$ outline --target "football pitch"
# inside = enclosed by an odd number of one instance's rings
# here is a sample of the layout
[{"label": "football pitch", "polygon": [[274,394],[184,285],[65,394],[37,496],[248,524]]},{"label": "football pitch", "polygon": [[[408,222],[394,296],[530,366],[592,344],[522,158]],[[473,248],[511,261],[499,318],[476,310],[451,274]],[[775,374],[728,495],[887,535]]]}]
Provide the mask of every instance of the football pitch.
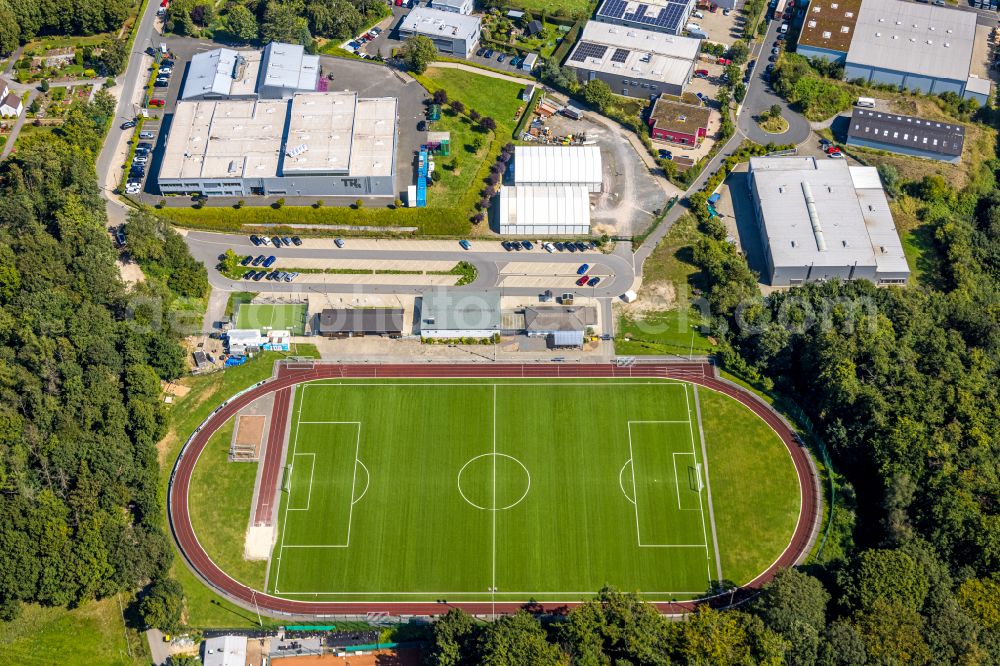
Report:
[{"label": "football pitch", "polygon": [[236,329],[282,330],[288,330],[294,335],[303,335],[307,313],[307,306],[303,304],[260,304],[244,303],[239,306],[237,317]]},{"label": "football pitch", "polygon": [[293,599],[356,600],[573,601],[586,598],[605,585],[642,592],[650,601],[701,597],[721,574],[709,493],[711,461],[706,459],[696,394],[690,384],[660,380],[476,380],[325,380],[296,387],[282,488],[277,542],[273,550],[266,587],[270,593]]}]

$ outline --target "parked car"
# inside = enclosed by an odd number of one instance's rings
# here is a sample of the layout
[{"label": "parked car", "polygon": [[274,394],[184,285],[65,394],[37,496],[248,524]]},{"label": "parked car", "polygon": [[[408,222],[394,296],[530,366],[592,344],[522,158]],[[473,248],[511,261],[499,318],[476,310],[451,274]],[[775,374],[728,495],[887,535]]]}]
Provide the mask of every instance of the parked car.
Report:
[{"label": "parked car", "polygon": [[565,244],[562,242],[557,242],[553,245],[557,250],[561,252],[565,250]]},{"label": "parked car", "polygon": [[595,276],[595,277],[590,278],[587,283],[587,286],[591,287],[595,287],[600,281],[600,277]]},{"label": "parked car", "polygon": [[512,246],[515,251],[521,251],[523,248],[521,242],[517,241],[512,241]]},{"label": "parked car", "polygon": [[577,280],[576,283],[577,286],[583,286],[587,284],[589,280],[588,276],[585,275]]},{"label": "parked car", "polygon": [[136,155],[133,159],[133,164],[144,164],[148,162],[148,157],[141,155]]},{"label": "parked car", "polygon": [[554,252],[556,248],[555,247],[551,242],[547,242],[543,244],[543,248],[548,252],[550,253]]},{"label": "parked car", "polygon": [[527,241],[522,241],[522,244],[525,250],[533,250],[533,244],[529,241],[525,240]]},{"label": "parked car", "polygon": [[729,16],[731,12],[732,11],[728,8],[724,8],[726,9],[723,9],[723,15],[725,16]]},{"label": "parked car", "polygon": [[138,122],[134,119],[125,122],[120,125],[120,129],[123,130],[130,129],[136,127],[137,123]]},{"label": "parked car", "polygon": [[668,150],[664,149],[660,149],[658,151],[660,159],[672,160],[672,152]]},{"label": "parked car", "polygon": [[827,147],[827,146],[831,145],[831,141],[825,138],[821,138],[819,141],[819,145],[823,148]]},{"label": "parked car", "polygon": [[777,55],[780,54],[781,49],[777,47],[773,47],[771,52],[773,55]]},{"label": "parked car", "polygon": [[490,59],[493,57],[494,53],[495,52],[491,49],[487,49],[483,56],[484,57],[488,59]]},{"label": "parked car", "polygon": [[256,235],[251,235],[249,238],[250,242],[255,246],[259,246],[261,243],[259,237]]},{"label": "parked car", "polygon": [[512,244],[508,241],[504,240],[501,244],[505,251],[511,251],[513,248]]},{"label": "parked car", "polygon": [[280,248],[282,245],[282,240],[280,237],[276,236],[271,239],[273,243],[276,248]]},{"label": "parked car", "polygon": [[382,29],[378,27],[373,27],[370,32],[370,33],[375,35],[375,36],[379,35],[382,31]]},{"label": "parked car", "polygon": [[506,54],[502,53],[500,53],[496,61],[500,63],[504,62],[505,58],[506,58]]},{"label": "parked car", "polygon": [[155,132],[151,131],[143,130],[145,131],[140,131],[139,136],[140,139],[153,139],[155,136]]},{"label": "parked car", "polygon": [[254,275],[252,279],[254,281],[260,281],[267,273],[267,271],[259,271],[254,274]]},{"label": "parked car", "polygon": [[828,155],[829,158],[836,158],[834,159],[840,158],[840,159],[844,158],[843,154],[838,150],[834,151],[831,151]]},{"label": "parked car", "polygon": [[584,263],[578,268],[577,273],[578,275],[582,275],[586,274],[589,269],[590,268],[588,264]]},{"label": "parked car", "polygon": [[161,107],[165,106],[165,100],[158,98],[154,98],[149,101],[149,107]]},{"label": "parked car", "polygon": [[340,238],[336,238],[334,242],[337,248],[342,248],[346,245],[345,244],[344,240]]},{"label": "parked car", "polygon": [[587,250],[588,249],[586,244],[581,241],[576,241],[574,244],[577,250],[581,252],[583,252]]},{"label": "parked car", "polygon": [[695,11],[690,15],[695,18],[700,19],[704,19],[705,17],[704,13],[700,11]]},{"label": "parked car", "polygon": [[722,65],[724,66],[732,64],[731,60],[723,57],[719,57],[717,63],[718,65]]},{"label": "parked car", "polygon": [[243,266],[248,266],[252,260],[252,256],[246,255],[239,263]]},{"label": "parked car", "polygon": [[565,249],[572,253],[576,253],[577,249],[573,242],[566,242],[565,245]]},{"label": "parked car", "polygon": [[168,66],[161,66],[158,71],[158,74],[163,75],[169,76],[172,72],[172,67]]},{"label": "parked car", "polygon": [[699,69],[694,71],[694,78],[706,78],[710,75],[707,69]]},{"label": "parked car", "polygon": [[254,277],[257,271],[251,270],[244,273],[242,279],[246,280],[250,279]]},{"label": "parked car", "polygon": [[265,259],[261,265],[265,268],[268,268],[274,264],[276,260],[276,258],[273,254]]},{"label": "parked car", "polygon": [[471,248],[471,243],[467,240],[462,240],[458,243],[462,248],[466,250],[470,250]]},{"label": "parked car", "polygon": [[290,238],[294,246],[301,246],[302,242],[301,240],[298,236],[294,236]]},{"label": "parked car", "polygon": [[251,265],[256,267],[257,266],[264,262],[266,258],[262,255],[258,255],[258,256],[254,258],[251,262]]},{"label": "parked car", "polygon": [[823,149],[825,153],[835,152],[833,151],[839,152],[840,148],[834,144],[827,141]]},{"label": "parked car", "polygon": [[262,245],[267,246],[271,245],[270,244],[270,239],[265,236],[260,236],[259,239]]},{"label": "parked car", "polygon": [[485,53],[486,49],[484,48],[479,48],[476,52],[476,56],[479,57],[483,57]]},{"label": "parked car", "polygon": [[292,246],[292,243],[291,238],[286,236],[287,237],[282,237],[282,241],[286,247],[288,247]]}]

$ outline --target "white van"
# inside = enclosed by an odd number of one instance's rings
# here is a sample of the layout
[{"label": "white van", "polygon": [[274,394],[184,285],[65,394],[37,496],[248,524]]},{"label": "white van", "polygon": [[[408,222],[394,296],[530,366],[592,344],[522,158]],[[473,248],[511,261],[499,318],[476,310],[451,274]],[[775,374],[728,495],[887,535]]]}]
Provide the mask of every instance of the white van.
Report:
[{"label": "white van", "polygon": [[686,26],[686,30],[690,31],[694,30],[695,31],[701,31],[701,27],[699,24],[695,23],[691,22],[693,23],[688,23]]},{"label": "white van", "polygon": [[783,23],[781,26],[779,31],[783,34],[787,32],[789,28],[788,23]]},{"label": "white van", "polygon": [[868,97],[859,97],[856,102],[855,105],[859,107],[868,108],[875,108],[875,99]]}]

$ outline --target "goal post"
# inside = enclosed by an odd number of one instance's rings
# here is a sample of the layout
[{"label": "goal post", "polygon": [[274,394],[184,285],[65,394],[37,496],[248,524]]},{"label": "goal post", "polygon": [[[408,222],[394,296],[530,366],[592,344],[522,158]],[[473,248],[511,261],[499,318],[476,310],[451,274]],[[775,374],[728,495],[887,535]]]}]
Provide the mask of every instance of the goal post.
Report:
[{"label": "goal post", "polygon": [[702,464],[699,462],[695,462],[695,473],[696,489],[699,493],[703,490],[704,486],[703,474],[702,469]]}]

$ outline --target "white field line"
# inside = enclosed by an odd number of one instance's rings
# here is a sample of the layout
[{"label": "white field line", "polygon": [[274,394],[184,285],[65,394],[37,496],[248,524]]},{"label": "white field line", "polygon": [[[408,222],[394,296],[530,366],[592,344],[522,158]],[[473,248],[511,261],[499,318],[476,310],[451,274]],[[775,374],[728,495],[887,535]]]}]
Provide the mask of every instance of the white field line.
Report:
[{"label": "white field line", "polygon": [[[309,456],[311,459],[311,464],[309,484],[307,499],[307,507],[303,509],[301,508],[291,508],[291,496],[289,492],[289,503],[287,509],[289,511],[309,511],[311,504],[311,493],[313,485],[314,472],[315,468],[315,453],[304,453],[302,454],[294,454],[293,457],[304,457]],[[294,474],[294,464],[293,462],[291,474]]]},{"label": "white field line", "polygon": [[493,384],[493,421],[492,425],[493,433],[493,450],[492,463],[493,467],[492,480],[492,560],[491,587],[491,591],[496,588],[496,516],[497,512],[496,495],[497,444],[496,437],[496,422],[497,408],[496,404],[497,394],[497,385]]},{"label": "white field line", "polygon": [[[288,496],[285,503],[285,512],[283,513],[280,528],[281,534],[278,553],[278,563],[275,575],[273,593],[280,594],[278,584],[279,584],[283,550],[285,549],[284,540],[284,534],[287,523],[287,515],[291,493],[292,474],[289,472],[288,483]],[[298,423],[301,416],[302,406],[305,401],[306,391],[308,384],[302,386],[301,394],[299,398],[299,405],[296,417],[295,431],[295,437],[293,438],[292,461],[296,454],[297,442],[299,431]]]},{"label": "white field line", "polygon": [[[711,570],[711,557],[708,545],[707,534],[707,529],[702,498],[702,493],[699,489],[698,494],[701,519],[705,544],[707,579],[710,583],[712,579]],[[689,421],[689,428],[691,448],[691,453],[694,458],[697,466],[697,457],[695,449],[693,425],[691,418],[692,415],[688,390],[686,386],[684,391]]]},{"label": "white field line", "polygon": [[[282,594],[287,597],[301,596],[368,595],[373,596],[402,595],[482,595],[481,591],[416,591],[394,592],[359,592],[337,591],[335,592],[287,592]],[[524,591],[497,592],[497,596],[531,596],[578,595],[595,596],[599,591],[556,591],[552,592]],[[698,591],[668,591],[642,592],[644,599],[651,595],[704,595],[704,590]],[[482,599],[467,601],[489,601],[489,597]],[[574,602],[579,600],[567,599],[566,602]]]},{"label": "white field line", "polygon": [[698,387],[695,383],[693,388],[695,408],[698,424],[699,436],[702,453],[702,466],[704,470],[704,481],[708,506],[709,517],[713,540],[717,574],[717,580],[722,581],[723,579],[719,546],[714,511],[713,497],[710,482],[710,477],[707,447],[702,422]]}]

